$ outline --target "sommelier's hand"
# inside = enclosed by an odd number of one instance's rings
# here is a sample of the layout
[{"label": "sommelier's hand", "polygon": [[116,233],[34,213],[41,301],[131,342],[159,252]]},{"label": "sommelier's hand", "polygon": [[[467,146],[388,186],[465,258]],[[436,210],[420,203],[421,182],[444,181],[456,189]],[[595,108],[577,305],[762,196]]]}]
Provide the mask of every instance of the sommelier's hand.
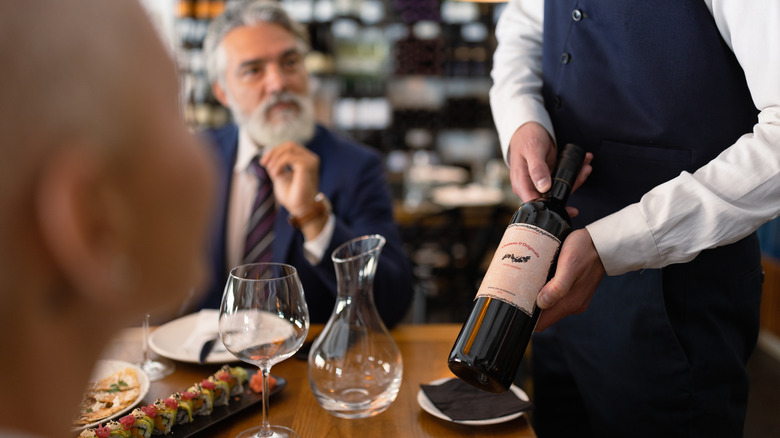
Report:
[{"label": "sommelier's hand", "polygon": [[566,238],[560,252],[555,276],[543,287],[537,298],[537,305],[543,309],[535,330],[541,331],[568,315],[582,313],[588,306],[596,288],[600,282],[605,272],[603,265],[587,230],[580,229],[574,231]]},{"label": "sommelier's hand", "polygon": [[546,129],[536,122],[529,122],[524,124],[516,130],[510,141],[508,162],[510,167],[510,178],[513,192],[519,196],[523,202],[538,198],[551,188],[551,170],[554,166],[556,161],[556,149],[553,141]]},{"label": "sommelier's hand", "polygon": [[[510,141],[508,161],[510,169],[510,179],[513,191],[524,202],[537,198],[550,189],[552,184],[551,171],[554,167],[556,162],[556,146],[546,129],[536,122],[529,122],[522,125],[513,135]],[[592,171],[591,162],[593,158],[592,153],[587,153],[582,167],[575,181],[572,192],[578,188],[585,181]],[[565,207],[572,218],[578,214],[577,208]]]}]

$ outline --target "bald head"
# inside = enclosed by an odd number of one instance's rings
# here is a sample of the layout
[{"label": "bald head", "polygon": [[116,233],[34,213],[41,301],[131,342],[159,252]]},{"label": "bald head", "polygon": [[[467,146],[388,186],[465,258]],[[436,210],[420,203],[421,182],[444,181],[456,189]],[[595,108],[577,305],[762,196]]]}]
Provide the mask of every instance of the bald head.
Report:
[{"label": "bald head", "polygon": [[[153,245],[141,244],[143,238],[166,226],[165,222],[188,210],[196,216],[188,238],[197,246],[202,240],[210,188],[210,164],[205,151],[198,148],[180,116],[178,85],[174,65],[141,6],[135,0],[0,0],[0,133],[0,240],[7,244],[0,251],[0,261],[21,251],[13,243],[32,252],[40,242],[40,252],[29,257],[50,258],[67,279],[69,288],[81,292],[90,288],[73,283],[89,276],[89,266],[114,257],[116,266],[149,260],[142,252],[165,253],[171,240],[159,237]],[[78,245],[100,256],[73,267],[72,249]],[[155,276],[136,265],[121,283],[131,289],[130,278],[139,283]],[[51,216],[72,214],[71,230],[57,229],[63,220]],[[171,199],[158,199],[154,195],[164,196],[179,183],[180,189]],[[100,274],[114,268],[91,266]],[[72,183],[68,193],[58,187]],[[176,214],[163,214],[169,208],[176,208]],[[61,240],[62,235],[74,235],[70,241]],[[62,205],[51,207],[56,197]],[[64,163],[67,158],[75,163],[67,167]]]},{"label": "bald head", "polygon": [[11,166],[18,169],[20,164],[33,161],[53,145],[72,138],[87,135],[96,137],[110,145],[122,138],[123,116],[139,105],[134,88],[141,86],[171,86],[175,76],[168,75],[157,78],[160,82],[138,83],[149,62],[164,63],[164,52],[142,10],[135,1],[67,0],[40,0],[32,1],[0,0],[0,55],[2,74],[0,84],[0,132],[4,133],[0,143],[0,165]]},{"label": "bald head", "polygon": [[[0,191],[0,343],[8,357],[58,357],[57,374],[30,363],[34,382],[7,382],[14,399],[0,399],[0,428],[26,430],[42,436],[66,436],[90,371],[105,342],[121,327],[139,322],[144,311],[175,310],[202,279],[214,177],[207,151],[193,139],[180,116],[175,68],[141,7],[134,0],[0,0]],[[37,404],[35,397],[53,387],[58,388],[58,403],[47,412],[47,421],[42,422],[26,407]],[[14,364],[0,362],[0,375],[10,375]]]}]

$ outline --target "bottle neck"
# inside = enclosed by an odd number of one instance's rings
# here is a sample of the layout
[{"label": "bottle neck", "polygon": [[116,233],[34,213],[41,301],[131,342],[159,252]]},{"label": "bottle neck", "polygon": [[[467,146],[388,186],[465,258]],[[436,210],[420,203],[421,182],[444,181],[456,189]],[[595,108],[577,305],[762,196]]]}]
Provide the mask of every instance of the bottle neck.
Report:
[{"label": "bottle neck", "polygon": [[561,205],[565,205],[571,192],[578,173],[583,163],[585,155],[585,151],[577,145],[571,144],[567,144],[564,148],[558,159],[558,165],[555,171],[551,189],[546,195],[547,199],[558,201]]},{"label": "bottle neck", "polygon": [[560,204],[565,205],[571,192],[571,187],[570,183],[562,179],[558,178],[554,178],[551,188],[546,195],[549,200],[553,200],[560,203]]}]

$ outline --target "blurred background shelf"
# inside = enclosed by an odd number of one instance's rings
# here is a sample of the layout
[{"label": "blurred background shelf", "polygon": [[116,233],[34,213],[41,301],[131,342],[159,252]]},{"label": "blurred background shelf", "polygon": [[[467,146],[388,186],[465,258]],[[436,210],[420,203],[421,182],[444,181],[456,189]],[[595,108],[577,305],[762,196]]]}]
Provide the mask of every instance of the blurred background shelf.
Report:
[{"label": "blurred background shelf", "polygon": [[[386,158],[387,172],[404,241],[417,278],[415,305],[407,318],[409,322],[458,321],[464,318],[486,267],[485,258],[492,253],[511,214],[518,206],[516,197],[511,194],[490,111],[488,96],[496,20],[505,5],[433,0],[279,0],[282,5],[310,31],[311,49],[305,61],[311,75],[317,122],[376,149]],[[180,70],[184,116],[193,130],[220,126],[230,121],[230,113],[215,100],[205,72],[203,41],[209,22],[224,10],[226,0],[161,0],[155,20],[171,39],[172,51]]]}]

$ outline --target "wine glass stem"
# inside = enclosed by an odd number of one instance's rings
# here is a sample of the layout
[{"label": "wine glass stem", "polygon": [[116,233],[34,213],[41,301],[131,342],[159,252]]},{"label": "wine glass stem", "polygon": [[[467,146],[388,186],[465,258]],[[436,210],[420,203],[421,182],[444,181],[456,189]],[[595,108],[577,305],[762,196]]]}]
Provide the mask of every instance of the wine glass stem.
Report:
[{"label": "wine glass stem", "polygon": [[143,320],[142,329],[142,335],[143,363],[149,362],[149,348],[148,341],[149,331],[150,313],[146,313]]},{"label": "wine glass stem", "polygon": [[268,413],[269,393],[269,388],[270,366],[264,365],[260,367],[260,371],[262,374],[263,398],[262,407],[262,420],[261,429],[258,435],[262,437],[266,437],[274,435],[269,423]]}]

